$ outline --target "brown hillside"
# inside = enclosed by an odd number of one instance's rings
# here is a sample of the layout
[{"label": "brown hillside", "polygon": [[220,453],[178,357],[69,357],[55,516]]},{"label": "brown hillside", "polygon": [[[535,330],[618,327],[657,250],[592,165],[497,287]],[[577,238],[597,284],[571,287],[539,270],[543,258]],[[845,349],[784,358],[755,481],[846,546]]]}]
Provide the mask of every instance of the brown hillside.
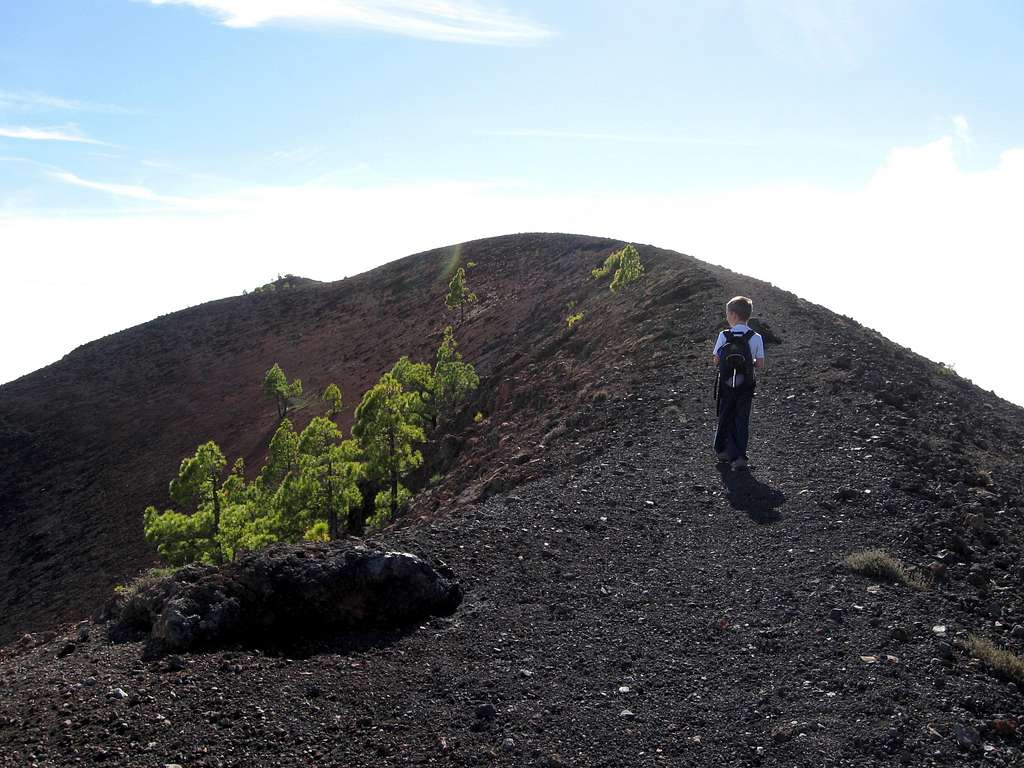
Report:
[{"label": "brown hillside", "polygon": [[[89,344],[55,365],[0,388],[2,544],[3,638],[53,628],[0,649],[0,765],[71,765],[86,758],[126,765],[704,765],[1020,765],[1021,684],[971,658],[966,638],[974,633],[1024,656],[1024,412],[854,322],[766,284],[679,254],[641,246],[647,276],[617,296],[586,276],[619,242],[567,235],[517,235],[412,256],[350,280],[218,301]],[[418,497],[411,515],[380,537],[387,545],[445,561],[467,590],[454,616],[431,620],[412,633],[343,640],[298,663],[241,649],[141,667],[138,644],[109,645],[100,629],[57,626],[89,615],[115,583],[155,560],[141,536],[142,507],[161,499],[181,457],[209,437],[256,469],[277,416],[259,397],[261,376],[274,360],[315,394],[337,380],[350,412],[362,391],[401,354],[427,359],[445,322],[441,301],[451,263],[476,261],[469,277],[481,300],[458,333],[483,378],[476,409],[488,417],[445,445],[445,479]],[[752,294],[770,359],[755,400],[750,473],[718,472],[709,451],[714,412],[708,354],[727,297]],[[879,546],[900,558],[925,589],[871,580],[842,565],[847,554]],[[585,319],[571,332],[564,321],[570,299]],[[296,414],[300,423],[321,407],[315,402]]]},{"label": "brown hillside", "polygon": [[[342,386],[349,418],[362,393],[403,354],[430,360],[449,316],[442,301],[453,264],[476,261],[469,278],[480,299],[458,333],[463,352],[485,378],[484,398],[498,400],[498,419],[524,410],[530,421],[555,419],[556,412],[544,408],[550,382],[533,381],[529,369],[562,339],[566,300],[609,293],[583,278],[617,244],[596,238],[528,235],[470,243],[405,258],[359,276],[328,284],[305,284],[289,289],[226,299],[169,315],[82,346],[55,364],[0,388],[0,460],[6,468],[0,481],[0,642],[86,613],[118,582],[157,560],[142,538],[141,512],[146,505],[167,503],[166,487],[182,458],[203,441],[214,438],[231,458],[243,456],[250,471],[258,470],[276,423],[275,407],[261,398],[262,375],[278,361],[290,377],[301,377],[311,406],[295,413],[299,426],[323,408],[316,398],[332,380]],[[459,478],[467,481],[488,468],[483,459],[494,447],[479,446],[460,469]],[[615,370],[602,370],[594,386],[609,386],[622,379]],[[675,255],[657,251],[659,262],[670,263]],[[573,390],[587,381],[564,381]]]},{"label": "brown hillside", "polygon": [[[588,272],[621,243],[603,239],[561,235],[520,235],[471,242],[404,258],[357,277],[327,284],[309,282],[285,291],[225,299],[169,315],[80,347],[57,363],[0,388],[0,458],[7,469],[0,480],[0,606],[4,606],[0,642],[86,614],[118,582],[157,561],[141,535],[141,509],[166,502],[166,485],[180,462],[201,440],[216,439],[230,460],[241,455],[251,473],[259,468],[277,420],[273,405],[260,398],[262,375],[276,360],[291,377],[302,377],[310,405],[294,414],[299,426],[323,409],[316,397],[331,380],[342,386],[349,416],[364,390],[401,355],[430,360],[448,316],[441,302],[453,264],[475,262],[469,278],[480,298],[458,333],[466,358],[476,363],[484,381],[476,408],[489,414],[440,488],[422,495],[415,509],[429,512],[454,495],[466,501],[515,484],[574,460],[570,441],[554,452],[541,447],[576,426],[607,397],[627,393],[652,364],[686,375],[700,398],[710,393],[706,350],[719,324],[722,299],[741,291],[757,296],[757,315],[769,321],[773,366],[799,352],[792,343],[816,326],[858,362],[821,370],[822,360],[785,382],[811,430],[815,409],[808,398],[827,397],[821,407],[846,407],[848,379],[867,386],[914,429],[935,428],[920,441],[948,440],[958,453],[1021,445],[1022,411],[986,394],[865,329],[773,287],[675,253],[649,247],[640,249],[649,275],[637,288],[617,297]],[[564,320],[571,299],[587,317],[572,333]],[[991,431],[970,445],[958,441],[959,433],[990,424]],[[979,472],[1011,457],[1000,450],[990,462],[978,461]],[[927,461],[938,466],[951,460],[937,451]]]}]

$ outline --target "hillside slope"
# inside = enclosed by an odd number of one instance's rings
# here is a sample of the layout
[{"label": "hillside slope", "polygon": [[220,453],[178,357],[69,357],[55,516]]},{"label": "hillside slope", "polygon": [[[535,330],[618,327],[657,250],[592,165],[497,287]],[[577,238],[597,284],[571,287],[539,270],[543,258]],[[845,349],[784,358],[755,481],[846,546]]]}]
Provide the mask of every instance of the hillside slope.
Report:
[{"label": "hillside slope", "polygon": [[[465,353],[485,374],[477,407],[489,418],[469,428],[445,478],[383,542],[444,561],[464,580],[466,600],[454,617],[434,620],[412,634],[344,643],[297,662],[246,651],[190,656],[182,669],[139,665],[137,645],[109,646],[96,630],[61,657],[62,637],[40,635],[11,646],[0,657],[0,737],[14,766],[33,754],[42,766],[110,758],[120,765],[371,764],[468,765],[743,765],[1020,764],[1022,738],[1005,723],[1024,715],[1019,688],[988,674],[954,642],[976,632],[1024,654],[1024,472],[1016,454],[1024,444],[1024,412],[859,325],[766,284],[669,252],[641,246],[648,275],[617,297],[584,277],[617,243],[591,238],[524,234],[462,245],[481,302],[460,331]],[[0,389],[6,466],[18,466],[0,485],[6,638],[84,617],[115,582],[153,559],[141,539],[140,509],[161,496],[181,457],[206,436],[257,466],[276,415],[258,397],[261,375],[274,359],[316,391],[332,379],[342,383],[348,404],[400,354],[428,357],[443,323],[439,308],[452,248],[415,256],[341,283],[216,302],[96,342],[55,365]],[[755,401],[751,474],[719,473],[707,449],[714,422],[707,354],[727,297],[749,293],[768,336],[769,367]],[[871,583],[840,565],[850,551],[882,545],[914,567],[943,577],[927,590]],[[811,358],[811,328],[836,346],[827,358]],[[586,312],[581,326],[565,329],[568,300]]]}]

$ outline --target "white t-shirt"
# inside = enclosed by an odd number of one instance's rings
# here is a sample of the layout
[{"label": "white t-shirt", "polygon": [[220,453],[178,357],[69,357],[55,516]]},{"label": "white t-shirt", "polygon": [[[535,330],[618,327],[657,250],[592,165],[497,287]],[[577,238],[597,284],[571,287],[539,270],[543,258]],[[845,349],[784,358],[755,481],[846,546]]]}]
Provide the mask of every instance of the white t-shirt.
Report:
[{"label": "white t-shirt", "polygon": [[[754,362],[765,359],[764,343],[761,335],[755,332],[748,342]],[[726,340],[724,331],[719,333],[714,349],[714,354],[717,356],[720,350],[725,346]],[[725,382],[726,386],[732,387],[741,385],[744,380],[744,375],[736,373],[735,380],[731,377]],[[746,333],[751,328],[744,323],[740,323],[732,327],[733,334],[740,333]]]}]

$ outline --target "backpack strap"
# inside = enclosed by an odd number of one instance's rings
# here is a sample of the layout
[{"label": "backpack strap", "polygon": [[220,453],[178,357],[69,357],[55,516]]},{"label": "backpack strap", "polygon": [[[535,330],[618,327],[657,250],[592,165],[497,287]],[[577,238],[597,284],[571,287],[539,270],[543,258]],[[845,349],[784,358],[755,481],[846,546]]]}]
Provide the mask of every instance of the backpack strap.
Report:
[{"label": "backpack strap", "polygon": [[743,334],[743,340],[747,342],[754,336],[756,332],[752,329],[750,329]]}]

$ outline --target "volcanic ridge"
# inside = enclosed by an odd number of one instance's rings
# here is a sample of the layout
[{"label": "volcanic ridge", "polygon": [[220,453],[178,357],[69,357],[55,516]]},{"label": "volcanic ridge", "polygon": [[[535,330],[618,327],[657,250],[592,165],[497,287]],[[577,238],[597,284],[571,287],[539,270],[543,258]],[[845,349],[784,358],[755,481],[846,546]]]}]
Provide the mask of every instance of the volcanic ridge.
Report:
[{"label": "volcanic ridge", "polygon": [[[624,242],[582,236],[523,233],[420,253],[333,284],[282,278],[279,286],[185,310],[85,345],[57,363],[0,388],[0,766],[381,766],[882,766],[1024,765],[1024,598],[1024,411],[869,329],[771,285],[671,251],[638,244],[644,277],[616,293],[589,273]],[[141,613],[164,620],[163,599],[191,595],[212,611],[234,605],[227,642],[175,645],[180,635],[164,633],[164,648],[109,621],[113,588],[159,562],[143,538],[142,510],[163,502],[182,457],[210,438],[252,469],[261,465],[278,413],[259,393],[263,375],[275,361],[314,393],[336,381],[346,394],[345,431],[359,396],[402,355],[428,361],[452,318],[442,302],[453,268],[467,264],[478,300],[455,327],[461,350],[482,380],[456,429],[432,446],[410,509],[389,527],[364,540],[279,548],[230,566],[187,569],[178,586],[158,585]],[[716,418],[710,350],[730,296],[751,295],[768,362],[755,396],[749,473],[715,464],[710,445]],[[360,627],[347,620],[305,639],[319,606],[335,600],[331,574],[384,562],[419,580],[439,607]],[[317,573],[309,610],[266,596],[264,574]],[[268,604],[283,625],[299,616],[291,645],[263,641]],[[391,585],[369,602],[352,601],[357,619],[382,616]],[[299,429],[326,406],[307,397],[292,415]]]}]

